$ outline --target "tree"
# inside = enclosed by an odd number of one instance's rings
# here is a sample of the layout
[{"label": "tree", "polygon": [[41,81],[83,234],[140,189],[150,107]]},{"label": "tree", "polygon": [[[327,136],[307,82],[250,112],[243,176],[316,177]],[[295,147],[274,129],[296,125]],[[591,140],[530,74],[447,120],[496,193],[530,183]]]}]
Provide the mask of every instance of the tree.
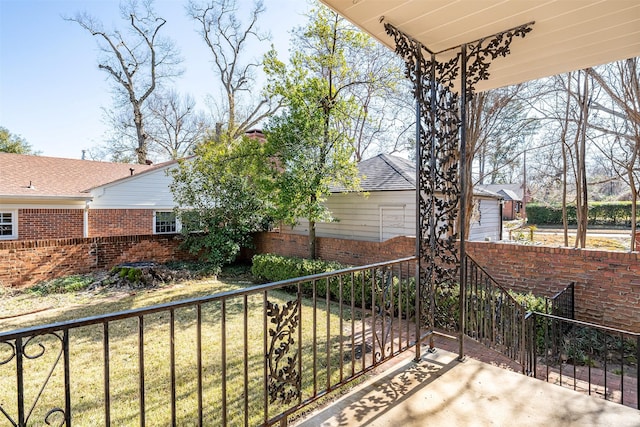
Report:
[{"label": "tree", "polygon": [[535,130],[536,124],[528,115],[528,110],[521,97],[524,85],[516,85],[510,87],[483,92],[473,94],[469,102],[466,129],[466,148],[467,152],[466,161],[467,171],[477,170],[475,177],[471,172],[465,175],[466,181],[465,186],[466,192],[465,239],[468,238],[473,208],[473,188],[476,183],[483,184],[488,177],[491,184],[505,181],[504,176],[511,176],[514,172],[504,172],[519,169],[520,165],[519,160],[522,156],[524,148],[523,144],[524,138]]},{"label": "tree", "polygon": [[276,84],[271,88],[285,98],[286,106],[282,114],[272,117],[266,128],[267,152],[271,159],[273,179],[271,186],[277,218],[292,224],[305,217],[309,223],[309,257],[316,258],[316,222],[332,220],[331,214],[323,203],[333,186],[341,186],[346,190],[359,188],[352,141],[344,130],[345,125],[357,110],[358,105],[348,90],[351,86],[365,83],[355,79],[345,60],[345,50],[362,45],[363,35],[346,24],[339,15],[325,8],[312,9],[309,25],[299,31],[297,41],[299,48],[293,55],[291,69],[286,72],[280,84]]},{"label": "tree", "polygon": [[[256,1],[250,13],[250,17],[246,23],[241,22],[237,16],[238,9],[236,0],[213,0],[203,3],[191,0],[187,8],[189,16],[197,21],[201,35],[212,55],[215,72],[221,84],[223,94],[221,102],[217,104],[218,112],[218,131],[227,135],[229,140],[238,138],[270,116],[281,107],[279,97],[270,97],[256,89],[256,71],[263,65],[263,61],[256,58],[245,60],[246,52],[251,43],[259,43],[268,40],[266,35],[261,34],[257,26],[258,17],[265,11],[262,1]],[[271,49],[266,55],[275,55],[275,51]]]},{"label": "tree", "polygon": [[210,139],[196,148],[194,157],[180,160],[178,168],[172,170],[173,183],[171,189],[178,206],[177,213],[182,225],[183,244],[191,253],[199,255],[217,268],[234,261],[241,248],[250,246],[252,233],[266,228],[268,223],[266,214],[268,205],[261,197],[258,172],[262,163],[262,143],[258,140],[245,137],[231,141]]},{"label": "tree", "polygon": [[132,122],[135,130],[135,153],[138,163],[144,164],[147,160],[149,136],[145,127],[147,119],[145,109],[145,104],[154,91],[161,87],[162,82],[180,74],[178,67],[180,60],[176,49],[170,40],[162,38],[159,34],[167,21],[156,14],[153,8],[153,0],[144,0],[141,8],[135,0],[131,1],[125,5],[121,5],[121,17],[129,22],[128,32],[124,34],[121,30],[105,31],[101,22],[86,13],[79,13],[73,18],[65,19],[75,22],[97,39],[103,55],[98,62],[98,68],[106,72],[113,83],[115,108],[111,112],[111,122],[117,125],[115,129],[121,147],[123,142],[127,143],[130,136],[128,128]]},{"label": "tree", "polygon": [[153,150],[158,151],[161,157],[173,159],[177,159],[193,154],[195,148],[198,143],[202,142],[210,127],[207,118],[201,113],[195,112],[195,100],[189,96],[182,97],[173,90],[163,95],[156,95],[152,97],[148,105],[149,115],[149,138],[153,143]]},{"label": "tree", "polygon": [[606,121],[602,124],[592,123],[591,125],[601,136],[596,144],[598,148],[612,164],[618,175],[629,187],[632,203],[630,251],[636,250],[635,243],[635,238],[637,227],[637,207],[640,160],[640,76],[639,59],[635,57],[597,68],[590,68],[585,71],[607,95],[606,104],[596,101],[593,105],[594,110],[606,113]]},{"label": "tree", "polygon": [[575,189],[576,218],[577,226],[576,236],[574,247],[584,248],[586,244],[586,239],[588,220],[588,195],[586,165],[587,154],[586,147],[590,100],[592,96],[590,84],[585,72],[581,70],[563,75],[555,76],[553,80],[559,88],[565,92],[564,103],[564,114],[560,116],[559,122],[561,129],[560,139],[562,156],[562,188],[563,220],[566,245],[568,241],[568,225],[566,208],[568,201],[568,181],[570,176]]},{"label": "tree", "polygon": [[404,76],[402,60],[395,53],[368,36],[364,35],[358,42],[345,46],[345,57],[346,65],[350,70],[351,80],[359,83],[350,85],[346,88],[359,108],[354,109],[354,115],[345,124],[345,131],[353,142],[355,158],[357,162],[381,152],[406,151],[408,142],[403,136],[407,130],[415,124],[415,111],[409,80]]},{"label": "tree", "polygon": [[471,141],[473,160],[477,167],[474,181],[480,184],[487,184],[510,183],[515,179],[521,178],[520,172],[522,165],[520,161],[524,150],[524,142],[538,128],[535,120],[528,116],[528,108],[522,98],[526,84],[512,86],[474,94],[469,104],[469,124],[467,130],[467,144]]},{"label": "tree", "polygon": [[34,152],[30,144],[22,137],[18,135],[13,134],[6,128],[0,126],[0,152],[8,153],[21,154],[39,154],[36,152]]}]

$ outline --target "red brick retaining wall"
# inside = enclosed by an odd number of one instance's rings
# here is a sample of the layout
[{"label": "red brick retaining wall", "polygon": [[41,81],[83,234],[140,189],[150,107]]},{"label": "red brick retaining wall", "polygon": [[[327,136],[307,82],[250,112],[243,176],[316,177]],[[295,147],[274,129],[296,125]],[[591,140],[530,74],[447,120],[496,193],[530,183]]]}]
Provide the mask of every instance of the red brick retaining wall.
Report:
[{"label": "red brick retaining wall", "polygon": [[530,291],[536,295],[551,297],[572,282],[576,282],[575,293],[576,317],[581,320],[640,333],[640,252],[620,252],[580,249],[558,248],[483,242],[468,242],[468,252],[492,277],[505,286],[520,292]]},{"label": "red brick retaining wall", "polygon": [[[376,242],[318,237],[316,244],[317,255],[320,259],[336,261],[347,265],[363,265],[411,256],[415,255],[415,239],[410,237],[398,237],[382,242]],[[308,236],[295,234],[271,232],[257,233],[254,239],[255,253],[270,253],[303,258],[309,258]]]},{"label": "red brick retaining wall", "polygon": [[[575,281],[576,313],[578,319],[636,332],[640,332],[640,253],[616,252],[531,246],[489,242],[467,242],[467,251],[486,271],[500,283],[519,292],[531,292],[537,295],[550,297]],[[0,242],[0,285],[15,287],[26,286],[46,279],[110,268],[124,262],[149,261],[163,262],[182,259],[193,259],[191,255],[179,249],[180,241],[178,235],[132,236]],[[361,265],[411,256],[415,253],[415,238],[399,237],[381,243],[327,238],[319,238],[317,244],[320,258],[353,265]],[[273,233],[260,233],[255,236],[255,253],[275,253],[289,256],[308,257],[307,236]]]},{"label": "red brick retaining wall", "polygon": [[0,286],[23,287],[45,280],[63,276],[90,272],[96,270],[108,269],[116,265],[126,262],[148,261],[163,262],[193,258],[190,254],[179,249],[180,239],[175,235],[145,235],[141,236],[125,236],[94,238],[82,238],[0,242]]},{"label": "red brick retaining wall", "polygon": [[[572,282],[576,282],[575,293],[576,317],[581,320],[640,333],[640,252],[617,252],[533,246],[491,242],[467,242],[467,252],[495,279],[504,286],[519,292],[531,292],[536,295],[551,297]],[[319,257],[323,259],[334,260],[347,264],[359,265],[409,256],[415,254],[415,239],[403,237],[380,243],[324,238],[318,238]],[[262,233],[256,236],[256,253],[273,253],[290,256],[307,257],[307,236],[273,233]]]}]

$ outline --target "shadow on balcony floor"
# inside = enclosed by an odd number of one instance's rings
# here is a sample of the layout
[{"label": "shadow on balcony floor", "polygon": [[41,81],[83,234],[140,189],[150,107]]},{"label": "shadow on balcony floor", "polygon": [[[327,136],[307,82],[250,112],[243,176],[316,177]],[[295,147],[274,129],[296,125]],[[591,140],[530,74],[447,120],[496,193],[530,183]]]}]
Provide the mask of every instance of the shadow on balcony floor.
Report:
[{"label": "shadow on balcony floor", "polygon": [[412,427],[431,425],[446,426],[608,426],[616,427],[640,426],[640,411],[614,403],[579,394],[569,390],[469,358],[463,362],[458,362],[454,353],[439,349],[436,353],[424,355],[422,360],[417,363],[407,358],[359,386],[330,405],[309,415],[295,425],[299,427],[395,426]]}]

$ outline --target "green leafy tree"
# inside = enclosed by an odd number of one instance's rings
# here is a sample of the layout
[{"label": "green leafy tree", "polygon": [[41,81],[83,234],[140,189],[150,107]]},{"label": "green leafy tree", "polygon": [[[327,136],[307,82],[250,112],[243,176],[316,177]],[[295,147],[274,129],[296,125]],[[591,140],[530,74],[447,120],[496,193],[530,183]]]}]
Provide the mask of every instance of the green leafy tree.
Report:
[{"label": "green leafy tree", "polygon": [[[196,146],[193,157],[180,162],[180,167],[173,172],[174,183],[172,190],[177,203],[186,247],[192,252],[219,266],[234,260],[241,248],[250,245],[252,233],[268,226],[269,203],[261,190],[265,188],[261,173],[265,173],[263,140],[245,137],[245,133],[279,108],[280,96],[273,92],[267,97],[255,88],[256,78],[255,71],[262,66],[268,82],[285,74],[274,49],[269,49],[262,60],[248,57],[248,45],[266,40],[257,27],[257,20],[264,10],[261,0],[255,2],[246,21],[239,19],[237,0],[191,0],[187,6],[187,14],[198,23],[198,31],[212,54],[212,64],[221,84],[223,96],[216,103],[219,114],[215,114],[216,126],[215,133],[208,135],[203,143]],[[281,67],[275,71],[271,66]]]},{"label": "green leafy tree", "polygon": [[366,81],[354,80],[355,74],[345,59],[346,51],[364,44],[364,36],[331,11],[322,7],[312,11],[309,24],[298,32],[298,50],[292,56],[292,65],[289,71],[275,65],[271,69],[284,71],[282,79],[270,88],[285,99],[285,109],[280,115],[272,117],[267,126],[267,153],[270,158],[272,176],[270,192],[275,208],[275,217],[289,224],[295,224],[301,217],[309,221],[309,257],[316,258],[316,223],[333,220],[324,203],[333,185],[349,190],[355,190],[359,187],[353,145],[345,126],[360,107],[348,89]]},{"label": "green leafy tree", "polygon": [[25,139],[18,135],[13,134],[6,128],[0,126],[0,152],[19,154],[38,154],[33,151],[31,146]]},{"label": "green leafy tree", "polygon": [[233,141],[212,139],[196,148],[195,156],[179,161],[179,168],[172,170],[173,182],[171,189],[178,206],[177,215],[181,222],[185,248],[218,267],[234,261],[241,248],[251,246],[252,233],[263,229],[267,226],[266,213],[267,204],[260,196],[259,185],[255,182],[263,150],[260,140],[244,137]]}]

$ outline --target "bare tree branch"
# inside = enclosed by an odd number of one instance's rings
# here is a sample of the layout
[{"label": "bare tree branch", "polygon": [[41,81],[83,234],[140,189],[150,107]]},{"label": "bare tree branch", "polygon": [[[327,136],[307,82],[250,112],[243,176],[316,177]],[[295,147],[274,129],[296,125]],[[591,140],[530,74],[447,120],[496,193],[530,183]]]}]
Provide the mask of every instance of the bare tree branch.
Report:
[{"label": "bare tree branch", "polygon": [[[167,21],[155,15],[152,0],[143,2],[142,15],[138,13],[137,3],[132,1],[121,6],[121,14],[128,20],[130,36],[126,38],[118,29],[111,32],[104,31],[102,23],[86,13],[79,13],[74,17],[65,19],[78,24],[82,28],[98,39],[98,44],[105,55],[98,62],[98,68],[105,71],[113,80],[116,96],[124,96],[128,102],[121,107],[128,106],[130,119],[123,122],[134,122],[136,145],[135,151],[138,163],[145,163],[147,159],[149,138],[145,128],[145,103],[163,80],[179,75],[182,71],[177,68],[180,61],[177,50],[172,43],[159,37],[159,33]],[[128,132],[116,129],[115,135],[126,137]]]}]

